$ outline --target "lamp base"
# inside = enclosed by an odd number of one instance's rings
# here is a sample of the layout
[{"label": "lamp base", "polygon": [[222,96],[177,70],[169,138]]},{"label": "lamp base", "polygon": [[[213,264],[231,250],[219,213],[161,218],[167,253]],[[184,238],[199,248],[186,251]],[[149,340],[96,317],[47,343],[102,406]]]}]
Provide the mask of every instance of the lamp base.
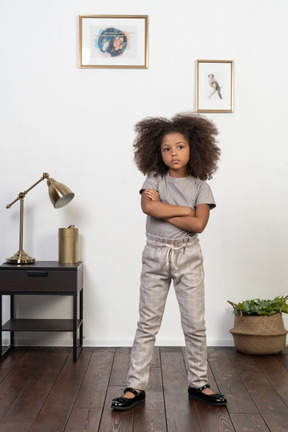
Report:
[{"label": "lamp base", "polygon": [[6,263],[11,264],[30,264],[35,262],[35,259],[29,256],[25,251],[21,249],[22,250],[18,250],[14,255],[9,258],[6,259]]}]

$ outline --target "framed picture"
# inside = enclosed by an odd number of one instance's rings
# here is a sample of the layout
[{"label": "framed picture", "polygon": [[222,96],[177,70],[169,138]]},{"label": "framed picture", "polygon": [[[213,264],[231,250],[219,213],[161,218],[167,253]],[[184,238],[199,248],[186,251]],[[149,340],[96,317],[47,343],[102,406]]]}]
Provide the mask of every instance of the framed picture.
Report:
[{"label": "framed picture", "polygon": [[119,15],[88,15],[84,16],[79,16],[79,68],[148,68],[148,15],[139,16],[129,15],[125,16]]},{"label": "framed picture", "polygon": [[196,88],[196,112],[233,112],[234,68],[234,62],[229,60],[197,60],[197,68],[196,75],[197,79]]}]

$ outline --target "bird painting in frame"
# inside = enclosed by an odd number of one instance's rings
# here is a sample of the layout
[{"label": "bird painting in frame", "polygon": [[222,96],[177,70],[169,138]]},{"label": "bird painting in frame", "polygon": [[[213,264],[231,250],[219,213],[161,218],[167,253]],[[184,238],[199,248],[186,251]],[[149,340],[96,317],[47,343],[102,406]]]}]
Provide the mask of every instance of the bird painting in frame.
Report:
[{"label": "bird painting in frame", "polygon": [[209,98],[210,98],[217,92],[220,99],[222,99],[221,90],[221,88],[219,84],[214,75],[215,74],[208,74],[209,82],[210,87],[214,90],[210,93]]}]

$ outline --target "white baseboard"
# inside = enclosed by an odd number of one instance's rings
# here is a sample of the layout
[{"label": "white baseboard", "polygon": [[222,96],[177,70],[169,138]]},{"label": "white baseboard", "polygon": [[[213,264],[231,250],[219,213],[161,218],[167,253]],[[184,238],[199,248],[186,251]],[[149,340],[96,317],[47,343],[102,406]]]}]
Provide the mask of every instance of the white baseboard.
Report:
[{"label": "white baseboard", "polygon": [[[131,340],[84,340],[84,346],[91,347],[97,346],[108,347],[128,347],[132,346],[133,341]],[[234,346],[233,339],[207,339],[207,346]],[[185,346],[185,342],[181,339],[173,340],[168,340],[158,339],[155,344],[157,346]]]},{"label": "white baseboard", "polygon": [[[29,336],[23,334],[15,337],[15,346],[59,346],[68,347],[73,345],[72,337],[63,336],[55,337],[55,333],[51,336],[47,334],[41,336],[38,332],[32,335],[30,333]],[[83,339],[83,347],[132,347],[133,339],[119,340]],[[207,346],[234,346],[233,339],[228,338],[222,339],[207,339]],[[174,340],[166,339],[168,340],[161,339],[157,340],[155,346],[186,346],[184,341],[181,337],[181,339]],[[3,340],[3,345],[9,345],[9,338],[5,337]]]}]

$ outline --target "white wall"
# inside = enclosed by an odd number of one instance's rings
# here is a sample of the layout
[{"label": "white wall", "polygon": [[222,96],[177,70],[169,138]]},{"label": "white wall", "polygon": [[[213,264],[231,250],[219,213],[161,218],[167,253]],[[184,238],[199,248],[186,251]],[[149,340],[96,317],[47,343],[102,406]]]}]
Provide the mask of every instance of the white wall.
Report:
[{"label": "white wall", "polygon": [[[217,0],[138,0],[48,0],[0,0],[0,48],[1,74],[0,87],[1,131],[0,258],[3,262],[18,249],[18,204],[7,210],[5,206],[40,177],[44,171],[72,188],[76,198],[65,208],[55,211],[47,200],[45,183],[41,184],[25,198],[25,220],[24,249],[38,260],[58,260],[58,228],[74,224],[79,228],[80,240],[79,258],[85,262],[85,345],[130,345],[133,339],[138,313],[138,291],[142,249],[145,241],[145,218],[140,209],[139,189],[144,178],[133,163],[134,123],[146,116],[171,116],[179,112],[195,110],[196,59],[235,60],[235,112],[227,114],[206,114],[217,124],[222,155],[220,167],[210,184],[218,204],[201,239],[206,271],[206,300],[208,345],[233,344],[229,330],[233,325],[232,307],[227,304],[227,299],[237,302],[248,298],[263,297],[268,298],[288,294],[287,231],[288,140],[287,135],[287,19],[288,5],[286,0]],[[78,69],[78,14],[149,14],[149,70],[99,69]],[[43,299],[22,299],[20,316],[69,316],[70,306],[68,299],[50,298],[43,304]],[[183,344],[176,297],[171,289],[161,331],[158,337],[158,344]],[[47,343],[70,344],[71,336],[52,334]],[[22,335],[22,343],[43,343],[42,335]]]}]

